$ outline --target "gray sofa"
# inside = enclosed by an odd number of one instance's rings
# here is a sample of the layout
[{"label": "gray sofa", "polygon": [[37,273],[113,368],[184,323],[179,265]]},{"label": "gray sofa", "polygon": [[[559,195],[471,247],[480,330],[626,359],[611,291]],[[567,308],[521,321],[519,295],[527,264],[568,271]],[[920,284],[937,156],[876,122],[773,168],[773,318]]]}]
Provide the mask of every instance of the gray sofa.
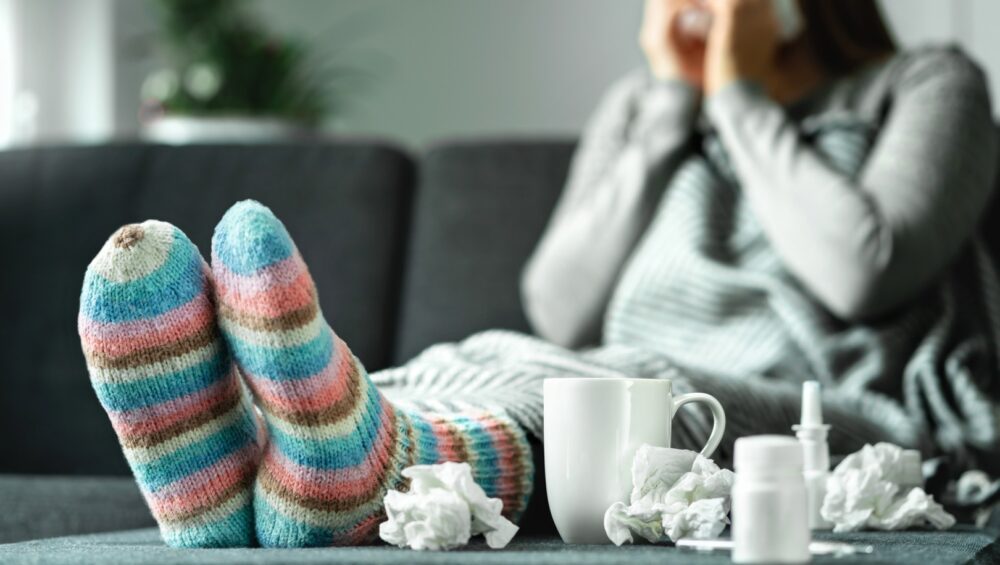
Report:
[{"label": "gray sofa", "polygon": [[[0,431],[0,563],[361,562],[530,562],[661,562],[669,554],[684,561],[719,562],[720,556],[676,556],[672,548],[647,546],[620,550],[564,547],[555,537],[546,506],[542,476],[519,535],[509,552],[490,552],[479,546],[451,554],[420,554],[383,547],[318,550],[174,550],[162,546],[109,425],[89,385],[76,333],[79,289],[85,267],[112,231],[123,223],[155,218],[176,223],[205,251],[213,228],[227,207],[241,198],[255,198],[267,204],[284,220],[313,271],[327,317],[370,370],[400,364],[433,343],[458,340],[478,330],[497,327],[529,332],[518,294],[518,274],[540,234],[562,186],[573,147],[570,140],[465,142],[440,144],[416,157],[391,145],[368,142],[324,142],[254,146],[162,146],[138,144],[20,149],[0,152],[0,254],[4,259],[0,281]],[[995,530],[966,529],[942,534],[859,535],[880,547],[879,562],[954,562],[998,558]],[[535,448],[536,462],[541,472],[540,449]]]}]

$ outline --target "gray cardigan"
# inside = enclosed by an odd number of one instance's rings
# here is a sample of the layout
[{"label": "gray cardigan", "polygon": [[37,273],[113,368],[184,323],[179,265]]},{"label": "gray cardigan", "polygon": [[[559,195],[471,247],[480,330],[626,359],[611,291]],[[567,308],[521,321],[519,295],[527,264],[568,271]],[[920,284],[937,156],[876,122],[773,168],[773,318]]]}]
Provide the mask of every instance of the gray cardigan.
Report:
[{"label": "gray cardigan", "polygon": [[832,82],[790,107],[778,106],[753,84],[737,82],[701,104],[697,92],[681,83],[652,81],[643,71],[631,74],[613,88],[585,134],[565,192],[522,280],[526,308],[538,334],[570,349],[592,344],[632,347],[664,355],[684,371],[694,387],[726,395],[727,409],[746,418],[740,430],[762,430],[755,418],[794,419],[798,400],[778,397],[777,380],[786,385],[813,378],[822,382],[847,417],[835,422],[841,428],[868,422],[904,443],[927,445],[977,461],[1000,461],[1000,404],[993,390],[1000,379],[1000,284],[995,262],[978,237],[978,223],[992,192],[997,165],[997,139],[984,75],[957,49],[929,49],[904,53],[848,78]]},{"label": "gray cardigan", "polygon": [[[656,82],[644,71],[632,72],[609,90],[586,130],[563,195],[541,241],[524,272],[522,290],[528,316],[539,335],[571,348],[597,343],[609,300],[626,262],[649,223],[672,174],[694,148],[691,142],[702,109],[721,136],[755,215],[773,247],[788,268],[830,312],[846,320],[862,320],[901,306],[939,278],[970,238],[991,193],[996,166],[997,144],[987,87],[981,70],[956,48],[904,52],[885,63],[833,83],[791,108],[782,108],[751,85],[736,83],[702,104],[698,92],[681,82]],[[857,179],[833,169],[800,135],[798,124],[803,118],[853,114],[882,124],[878,139]]]}]

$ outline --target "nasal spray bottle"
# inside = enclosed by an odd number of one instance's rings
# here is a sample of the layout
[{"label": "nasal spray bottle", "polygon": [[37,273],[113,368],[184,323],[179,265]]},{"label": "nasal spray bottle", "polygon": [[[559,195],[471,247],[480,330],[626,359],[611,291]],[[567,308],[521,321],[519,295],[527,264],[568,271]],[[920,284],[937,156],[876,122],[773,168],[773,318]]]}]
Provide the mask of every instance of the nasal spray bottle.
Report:
[{"label": "nasal spray bottle", "polygon": [[792,426],[803,449],[803,470],[808,502],[808,521],[810,530],[830,530],[833,524],[822,518],[821,511],[826,492],[826,483],[830,467],[829,449],[827,439],[830,426],[823,423],[820,382],[816,381],[803,382],[800,424]]}]

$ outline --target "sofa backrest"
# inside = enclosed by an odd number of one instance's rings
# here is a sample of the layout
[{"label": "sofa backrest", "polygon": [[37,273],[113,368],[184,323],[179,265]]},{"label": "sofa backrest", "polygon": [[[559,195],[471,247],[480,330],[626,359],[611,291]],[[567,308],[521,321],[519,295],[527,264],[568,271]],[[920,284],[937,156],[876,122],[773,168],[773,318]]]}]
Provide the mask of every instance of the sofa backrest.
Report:
[{"label": "sofa backrest", "polygon": [[543,230],[563,186],[574,145],[571,141],[533,141],[515,142],[466,142],[439,145],[426,152],[421,159],[412,235],[409,248],[395,358],[396,365],[404,362],[432,344],[460,340],[480,330],[499,328],[530,332],[519,294],[519,275]]},{"label": "sofa backrest", "polygon": [[0,152],[0,255],[4,258],[0,286],[0,429],[7,430],[0,451],[0,472],[117,474],[128,472],[110,426],[90,387],[76,329],[79,293],[85,267],[111,233],[122,224],[153,218],[173,222],[187,233],[208,258],[212,228],[232,202],[253,197],[271,207],[283,219],[311,267],[327,317],[366,365],[377,369],[390,363],[415,173],[413,162],[407,155],[391,147],[365,143],[312,143],[299,145],[171,147],[135,144],[88,147],[37,148]]}]

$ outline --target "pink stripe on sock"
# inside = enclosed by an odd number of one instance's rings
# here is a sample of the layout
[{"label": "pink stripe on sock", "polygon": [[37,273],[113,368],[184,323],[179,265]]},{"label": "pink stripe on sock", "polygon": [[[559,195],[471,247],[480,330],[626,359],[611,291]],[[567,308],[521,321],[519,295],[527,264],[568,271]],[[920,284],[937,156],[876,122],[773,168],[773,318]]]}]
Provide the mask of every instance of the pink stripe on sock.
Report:
[{"label": "pink stripe on sock", "polygon": [[437,439],[438,455],[438,462],[452,461],[459,462],[465,461],[461,452],[458,448],[457,441],[454,436],[458,433],[454,426],[450,425],[448,421],[443,418],[437,417],[430,420],[433,432]]},{"label": "pink stripe on sock", "polygon": [[371,541],[375,534],[378,524],[385,520],[385,515],[383,510],[374,515],[363,520],[354,528],[347,533],[343,541],[338,540],[338,544],[353,546],[362,544]]},{"label": "pink stripe on sock", "polygon": [[335,349],[330,361],[321,371],[310,377],[293,381],[274,381],[267,378],[246,374],[251,388],[264,404],[286,410],[307,410],[314,411],[330,406],[350,393],[348,374],[354,362],[351,352],[343,341],[335,337]]},{"label": "pink stripe on sock", "polygon": [[199,293],[188,303],[153,318],[117,323],[106,323],[93,321],[81,314],[78,320],[79,331],[85,348],[89,351],[111,356],[120,356],[142,349],[166,344],[196,333],[212,322],[214,318],[214,308],[205,293]]},{"label": "pink stripe on sock", "polygon": [[246,480],[248,475],[254,475],[257,445],[249,444],[243,448],[207,467],[167,485],[156,492],[149,493],[147,499],[156,517],[169,519],[171,515],[181,515],[210,502],[216,503],[223,492]]},{"label": "pink stripe on sock", "polygon": [[251,275],[242,275],[231,271],[225,263],[215,254],[212,259],[215,282],[217,286],[223,286],[227,291],[226,296],[233,294],[241,295],[262,293],[277,285],[287,285],[292,283],[308,270],[297,249],[292,256],[264,268]]},{"label": "pink stripe on sock", "polygon": [[383,408],[376,441],[363,461],[354,466],[337,469],[319,469],[301,465],[289,459],[277,449],[271,447],[265,456],[265,462],[269,471],[279,483],[297,495],[325,501],[333,501],[349,496],[356,496],[375,488],[380,482],[380,474],[387,467],[391,460],[393,434],[391,430],[393,424],[390,413],[393,409],[389,403],[383,400]]},{"label": "pink stripe on sock", "polygon": [[234,366],[224,379],[200,391],[161,403],[146,407],[125,411],[108,411],[109,417],[116,432],[121,436],[129,437],[134,435],[154,433],[209,409],[234,394],[238,394],[236,370]]},{"label": "pink stripe on sock", "polygon": [[314,285],[308,273],[304,273],[289,285],[276,285],[263,292],[244,295],[233,293],[227,289],[220,282],[217,286],[224,302],[238,312],[255,316],[275,318],[296,310],[301,310],[315,301]]},{"label": "pink stripe on sock", "polygon": [[508,439],[499,426],[499,422],[493,417],[487,413],[481,413],[474,418],[483,424],[483,429],[491,436],[494,451],[497,455],[499,478],[497,486],[498,492],[507,493],[519,489],[519,484],[515,483],[512,473],[516,463],[516,456],[512,449],[513,445]]}]

